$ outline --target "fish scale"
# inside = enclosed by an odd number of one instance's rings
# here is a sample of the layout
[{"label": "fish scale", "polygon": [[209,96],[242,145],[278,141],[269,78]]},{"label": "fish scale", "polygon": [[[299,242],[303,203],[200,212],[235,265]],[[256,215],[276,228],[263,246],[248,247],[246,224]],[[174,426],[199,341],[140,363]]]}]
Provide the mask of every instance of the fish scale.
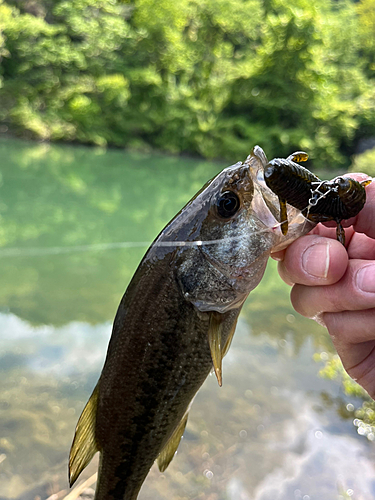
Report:
[{"label": "fish scale", "polygon": [[[249,293],[261,280],[271,251],[281,249],[297,237],[308,232],[315,225],[302,217],[297,209],[290,207],[288,214],[290,221],[288,235],[282,234],[276,217],[278,198],[259,178],[267,162],[264,152],[257,145],[244,163],[239,162],[225,169],[205,185],[162,231],[146,254],[135,273],[120,303],[115,319],[106,359],[100,378],[78,422],[69,460],[70,481],[72,485],[97,451],[101,453],[95,500],[135,500],[155,459],[161,471],[165,470],[175,454],[185,428],[192,400],[212,368],[220,386],[222,382],[222,360],[229,348],[240,310]],[[190,245],[172,247],[174,242],[186,241]],[[216,244],[204,244],[213,240]]]},{"label": "fish scale", "polygon": [[[127,315],[131,313],[130,328],[126,328],[127,345],[122,345],[122,336],[110,344],[107,358],[110,362],[104,366],[99,386],[99,392],[103,391],[105,397],[99,397],[97,427],[97,439],[103,454],[100,470],[100,477],[106,477],[106,481],[99,480],[97,499],[123,498],[127,500],[136,498],[138,490],[159,452],[186,411],[186,402],[191,400],[211,370],[212,362],[207,338],[208,332],[208,318],[204,322],[191,304],[186,302],[179,289],[175,276],[165,273],[160,277],[161,266],[168,270],[173,252],[164,256],[162,261],[144,276],[136,288],[137,292],[129,301],[126,297],[121,306],[126,312],[120,311],[121,321],[127,321]],[[108,439],[108,424],[114,420],[114,416],[121,408],[120,403],[125,399],[132,408],[132,419],[122,418],[122,409],[117,418],[116,438],[109,444],[110,458],[105,451],[105,444]],[[148,296],[151,303],[147,307],[147,316],[151,321],[145,319],[144,305],[137,311],[131,303],[142,299],[142,304],[148,304]],[[127,383],[138,388],[135,398],[129,397]],[[147,326],[148,337],[139,338],[139,334]],[[123,380],[126,387],[116,384],[113,380]],[[155,287],[158,292],[159,301],[155,302]],[[111,359],[114,352],[114,358],[115,370]],[[132,376],[129,381],[129,370]],[[182,395],[181,386],[185,389]],[[134,363],[138,358],[140,363]]]}]

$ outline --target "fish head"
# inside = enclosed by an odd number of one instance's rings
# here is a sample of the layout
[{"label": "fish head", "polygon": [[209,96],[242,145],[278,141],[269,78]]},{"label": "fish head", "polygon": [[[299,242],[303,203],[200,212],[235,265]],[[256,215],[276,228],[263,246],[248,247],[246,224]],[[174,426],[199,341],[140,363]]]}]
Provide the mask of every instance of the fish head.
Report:
[{"label": "fish head", "polygon": [[171,222],[160,235],[160,241],[165,240],[183,242],[182,246],[176,246],[174,261],[176,275],[186,299],[190,301],[201,311],[211,311],[224,312],[242,305],[249,292],[257,286],[263,275],[271,251],[282,249],[299,236],[308,232],[315,225],[306,220],[298,210],[288,206],[289,230],[287,235],[283,235],[280,228],[278,197],[267,187],[262,176],[264,168],[268,163],[263,150],[257,145],[245,162],[239,162],[226,168],[204,186]]}]

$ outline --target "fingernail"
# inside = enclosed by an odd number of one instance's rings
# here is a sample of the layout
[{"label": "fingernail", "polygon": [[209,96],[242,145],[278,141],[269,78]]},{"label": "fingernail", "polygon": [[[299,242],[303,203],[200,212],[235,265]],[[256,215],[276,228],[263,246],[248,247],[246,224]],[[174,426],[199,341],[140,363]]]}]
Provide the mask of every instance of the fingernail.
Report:
[{"label": "fingernail", "polygon": [[326,278],[328,274],[330,258],[329,251],[329,243],[320,243],[311,246],[305,250],[302,256],[302,266],[305,272],[310,275],[317,278]]},{"label": "fingernail", "polygon": [[375,265],[368,265],[357,271],[356,277],[356,281],[357,287],[361,290],[365,292],[375,293]]}]

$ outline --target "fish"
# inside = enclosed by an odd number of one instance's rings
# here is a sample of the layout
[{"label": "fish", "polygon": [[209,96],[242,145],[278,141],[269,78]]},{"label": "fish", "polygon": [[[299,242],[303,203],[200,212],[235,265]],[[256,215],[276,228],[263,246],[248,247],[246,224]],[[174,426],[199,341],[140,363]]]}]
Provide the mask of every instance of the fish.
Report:
[{"label": "fish", "polygon": [[161,471],[165,471],[175,454],[186,426],[190,408],[195,395],[213,369],[220,387],[223,381],[222,361],[230,346],[240,311],[248,295],[261,281],[270,253],[281,249],[300,236],[310,231],[316,225],[302,216],[300,211],[288,204],[287,211],[289,227],[287,236],[282,233],[278,207],[278,198],[264,182],[264,168],[268,163],[265,152],[256,145],[246,160],[227,167],[207,183],[163,229],[143,257],[120,303],[114,321],[106,358],[99,380],[77,423],[69,460],[69,478],[71,487],[97,451],[101,452],[95,500],[136,500],[142,485],[155,460]]}]

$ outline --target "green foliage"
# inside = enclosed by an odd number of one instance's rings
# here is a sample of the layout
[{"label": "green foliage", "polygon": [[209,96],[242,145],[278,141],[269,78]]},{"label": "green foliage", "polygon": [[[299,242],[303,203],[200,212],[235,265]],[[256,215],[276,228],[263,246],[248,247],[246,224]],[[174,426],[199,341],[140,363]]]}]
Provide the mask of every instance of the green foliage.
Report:
[{"label": "green foliage", "polygon": [[362,172],[366,173],[371,176],[375,176],[375,148],[365,151],[365,152],[355,156],[353,163],[350,170],[353,172]]},{"label": "green foliage", "polygon": [[168,0],[63,0],[39,2],[0,0],[0,121],[12,131],[27,137],[142,148],[157,148],[175,153],[188,152],[211,158],[223,157],[233,161],[244,158],[255,143],[261,143],[270,157],[287,155],[294,149],[307,149],[317,166],[346,166],[348,155],[353,153],[358,139],[375,134],[375,91],[372,83],[375,69],[374,0],[351,1],[266,0],[181,0],[175,3]]},{"label": "green foliage", "polygon": [[366,66],[366,71],[371,78],[375,78],[375,0],[362,0],[356,4],[356,8],[359,18],[358,33],[360,37],[361,47],[361,51],[364,56],[364,62]]}]

